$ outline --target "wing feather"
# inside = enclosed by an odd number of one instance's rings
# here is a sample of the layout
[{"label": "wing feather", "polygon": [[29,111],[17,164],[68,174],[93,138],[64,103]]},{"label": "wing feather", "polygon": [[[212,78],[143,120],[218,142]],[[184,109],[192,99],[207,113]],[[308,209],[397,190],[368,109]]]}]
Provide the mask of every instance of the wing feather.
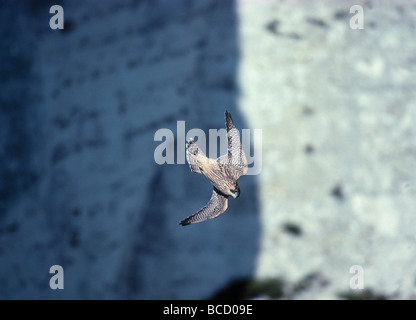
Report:
[{"label": "wing feather", "polygon": [[194,156],[196,154],[200,154],[205,155],[194,140],[191,137],[186,145],[186,158],[192,172],[202,174],[202,172],[196,162],[196,160]]},{"label": "wing feather", "polygon": [[228,206],[228,196],[225,196],[219,191],[214,187],[214,189],[210,200],[206,206],[205,206],[196,213],[190,216],[179,222],[179,224],[183,226],[200,222],[217,217],[226,211]]},{"label": "wing feather", "polygon": [[239,131],[236,128],[233,121],[230,113],[226,109],[225,113],[228,143],[228,152],[227,159],[223,156],[219,158],[219,162],[221,162],[231,167],[229,171],[231,177],[235,180],[247,173],[248,169],[247,159],[244,151],[241,144]]}]

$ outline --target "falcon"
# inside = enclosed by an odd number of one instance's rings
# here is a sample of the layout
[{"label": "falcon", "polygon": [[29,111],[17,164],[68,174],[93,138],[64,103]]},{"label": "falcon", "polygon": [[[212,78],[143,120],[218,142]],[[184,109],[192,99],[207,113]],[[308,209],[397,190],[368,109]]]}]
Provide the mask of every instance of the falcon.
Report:
[{"label": "falcon", "polygon": [[225,113],[228,147],[228,153],[216,159],[208,158],[199,147],[192,137],[186,144],[186,157],[192,173],[202,174],[213,184],[213,192],[210,200],[207,205],[194,214],[179,222],[181,226],[197,223],[217,217],[226,211],[228,207],[228,197],[238,198],[240,194],[240,189],[237,180],[247,173],[248,168],[246,156],[242,147],[240,140],[240,135],[234,124],[230,113],[226,109]]}]

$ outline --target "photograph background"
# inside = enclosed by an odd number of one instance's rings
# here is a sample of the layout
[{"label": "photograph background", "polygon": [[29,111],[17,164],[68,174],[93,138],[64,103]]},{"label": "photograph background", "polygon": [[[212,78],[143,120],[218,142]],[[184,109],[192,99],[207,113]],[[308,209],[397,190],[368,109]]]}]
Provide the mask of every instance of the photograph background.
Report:
[{"label": "photograph background", "polygon": [[[319,299],[416,299],[415,213],[416,201],[416,160],[415,53],[416,3],[412,1],[306,1],[214,0],[94,1],[0,0],[0,299],[206,299],[210,298]],[[178,222],[205,206],[213,190],[207,178],[192,173],[187,164],[156,164],[153,153],[160,142],[154,140],[155,131],[166,127],[176,134],[178,121],[185,121],[187,131],[195,127],[204,130],[225,128],[224,109],[231,111],[237,129],[261,129],[262,173],[240,178],[241,197],[230,200],[227,212],[214,220],[181,228]],[[61,265],[64,270],[64,290],[49,288],[50,266]],[[64,10],[64,29],[52,30],[49,25],[51,5],[61,5]],[[363,7],[363,29],[351,29],[352,5]],[[354,275],[349,269],[360,265],[364,276],[364,289],[351,289]],[[184,143],[175,137],[175,156],[185,152]]]}]

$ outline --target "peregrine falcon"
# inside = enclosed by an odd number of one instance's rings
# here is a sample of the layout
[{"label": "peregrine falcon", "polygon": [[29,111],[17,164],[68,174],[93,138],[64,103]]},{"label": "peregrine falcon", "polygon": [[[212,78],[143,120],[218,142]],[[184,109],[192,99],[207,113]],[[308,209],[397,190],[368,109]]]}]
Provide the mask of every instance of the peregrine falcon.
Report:
[{"label": "peregrine falcon", "polygon": [[213,192],[210,200],[207,205],[194,214],[178,223],[183,226],[200,222],[217,217],[226,211],[228,207],[228,197],[238,198],[240,194],[240,189],[237,183],[238,179],[247,173],[248,168],[246,156],[240,142],[240,135],[234,124],[230,113],[226,109],[225,113],[228,145],[228,153],[216,159],[212,159],[207,157],[191,137],[186,146],[186,157],[192,172],[205,175],[213,186]]}]

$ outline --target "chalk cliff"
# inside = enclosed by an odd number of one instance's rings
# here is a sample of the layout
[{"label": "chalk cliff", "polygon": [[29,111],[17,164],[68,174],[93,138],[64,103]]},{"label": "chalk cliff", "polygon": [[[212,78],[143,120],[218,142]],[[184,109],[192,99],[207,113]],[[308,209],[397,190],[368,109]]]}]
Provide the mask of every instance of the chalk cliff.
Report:
[{"label": "chalk cliff", "polygon": [[[317,298],[415,298],[415,247],[416,165],[415,52],[414,35],[416,7],[407,1],[387,2],[362,1],[364,29],[351,29],[351,2],[256,1],[63,1],[65,29],[52,31],[49,26],[51,1],[1,2],[1,64],[0,117],[0,299],[200,299],[212,297]],[[262,173],[240,178],[241,197],[230,200],[227,212],[216,220],[186,227],[179,226],[177,222],[207,204],[213,188],[204,177],[191,173],[187,164],[156,164],[153,151],[162,142],[153,140],[155,132],[163,127],[173,131],[175,158],[184,154],[184,140],[177,135],[177,121],[185,121],[185,131],[195,128],[204,130],[224,128],[224,110],[229,109],[238,128],[262,129]],[[51,265],[62,265],[64,272],[64,290],[49,288]],[[356,269],[364,273],[364,290],[349,288]]]}]

